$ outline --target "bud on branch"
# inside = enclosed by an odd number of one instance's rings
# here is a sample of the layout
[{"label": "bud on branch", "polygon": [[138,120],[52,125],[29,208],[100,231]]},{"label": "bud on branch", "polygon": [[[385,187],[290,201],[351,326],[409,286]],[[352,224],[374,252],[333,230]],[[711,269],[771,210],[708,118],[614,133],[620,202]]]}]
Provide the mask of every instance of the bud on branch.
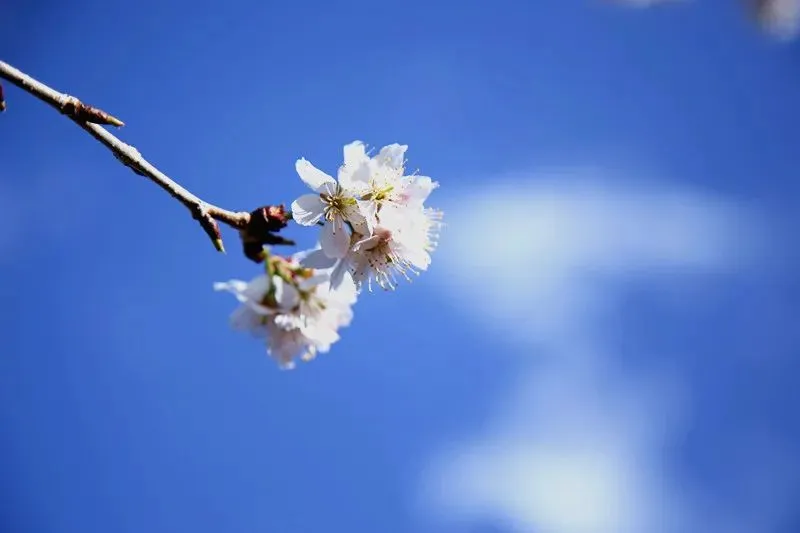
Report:
[{"label": "bud on branch", "polygon": [[288,240],[276,234],[285,227],[290,219],[290,213],[286,212],[283,205],[276,206],[265,206],[250,212],[250,220],[246,227],[240,230],[240,235],[243,245],[243,251],[246,257],[259,264],[264,261],[264,245],[295,245],[294,241]]},{"label": "bud on branch", "polygon": [[[254,247],[266,244],[294,244],[275,234],[286,225],[288,218],[282,206],[261,208],[250,213],[230,211],[204,201],[170,178],[145,159],[137,149],[121,140],[107,130],[102,125],[121,127],[125,124],[112,115],[98,108],[85,104],[77,98],[57,91],[6,63],[0,60],[0,77],[55,108],[69,118],[112,152],[117,159],[135,173],[149,179],[186,207],[201,226],[219,252],[225,252],[220,230],[217,222],[221,222],[235,229],[240,230],[245,248],[245,255],[254,260],[257,253]],[[0,85],[0,112],[6,108]]]},{"label": "bud on branch", "polygon": [[60,108],[61,113],[66,115],[78,122],[86,122],[95,124],[110,125],[117,127],[121,127],[125,124],[120,120],[99,109],[83,103],[75,97],[67,96]]}]

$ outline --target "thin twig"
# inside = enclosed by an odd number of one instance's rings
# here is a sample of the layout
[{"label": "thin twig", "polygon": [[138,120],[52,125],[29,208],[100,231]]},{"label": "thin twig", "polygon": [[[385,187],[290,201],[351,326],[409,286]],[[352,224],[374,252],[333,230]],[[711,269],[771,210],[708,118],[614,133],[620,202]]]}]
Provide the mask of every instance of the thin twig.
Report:
[{"label": "thin twig", "polygon": [[[85,104],[76,98],[59,92],[33,78],[4,62],[0,61],[0,77],[6,80],[48,104],[67,116],[98,141],[108,148],[120,162],[127,166],[134,172],[151,180],[190,210],[193,218],[197,220],[212,241],[216,249],[225,252],[217,221],[240,230],[247,228],[250,218],[250,213],[229,211],[203,201],[159,170],[144,158],[137,149],[120,140],[100,124],[105,124],[121,127],[123,122],[99,109]],[[0,103],[3,95],[0,91]]]}]

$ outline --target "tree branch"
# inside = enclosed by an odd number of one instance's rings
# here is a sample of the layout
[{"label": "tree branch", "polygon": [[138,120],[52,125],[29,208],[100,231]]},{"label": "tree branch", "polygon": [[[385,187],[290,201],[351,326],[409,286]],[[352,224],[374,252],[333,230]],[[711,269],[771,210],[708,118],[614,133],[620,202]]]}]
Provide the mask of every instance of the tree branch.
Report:
[{"label": "tree branch", "polygon": [[[124,126],[123,122],[99,109],[85,104],[76,98],[59,92],[33,78],[4,62],[0,61],[0,77],[48,104],[69,118],[112,152],[117,159],[134,172],[149,179],[186,207],[208,235],[217,250],[225,252],[220,231],[216,220],[241,231],[247,229],[252,215],[247,212],[232,212],[203,201],[166,175],[141,156],[138,150],[122,141],[101,125]],[[5,108],[2,90],[0,85],[0,112]]]}]

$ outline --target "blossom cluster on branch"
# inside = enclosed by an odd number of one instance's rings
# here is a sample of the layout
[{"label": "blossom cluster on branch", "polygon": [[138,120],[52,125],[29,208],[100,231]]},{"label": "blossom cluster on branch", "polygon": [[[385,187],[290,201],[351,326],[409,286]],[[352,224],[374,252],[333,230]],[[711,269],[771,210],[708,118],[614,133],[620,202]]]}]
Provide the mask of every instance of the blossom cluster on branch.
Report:
[{"label": "blossom cluster on branch", "polygon": [[[295,163],[300,177],[313,192],[301,196],[293,202],[291,213],[281,205],[263,206],[251,211],[230,211],[209,203],[189,191],[145,159],[137,149],[116,137],[105,126],[123,127],[124,123],[115,117],[72,96],[58,91],[7,63],[0,61],[0,77],[56,109],[109,149],[116,158],[135,173],[150,180],[187,208],[220,253],[225,251],[218,221],[238,231],[245,257],[264,267],[263,273],[248,282],[237,280],[214,284],[214,289],[233,293],[242,305],[232,315],[231,322],[236,329],[248,331],[265,339],[267,352],[284,368],[292,368],[296,359],[311,360],[319,353],[326,353],[339,338],[339,329],[352,321],[352,306],[365,286],[371,291],[374,284],[386,290],[394,289],[400,279],[428,269],[442,223],[442,211],[425,207],[425,201],[438,184],[429,177],[406,173],[405,162],[406,145],[394,144],[383,147],[377,155],[369,156],[363,143],[356,141],[344,146],[344,160],[335,179],[302,158]],[[279,234],[291,219],[303,226],[323,226],[316,248],[285,257],[273,254],[268,246],[295,244]],[[0,112],[5,109],[5,96],[0,84]]]},{"label": "blossom cluster on branch", "polygon": [[288,258],[275,255],[265,246],[257,260],[263,263],[264,272],[250,281],[232,280],[215,284],[214,289],[233,293],[241,304],[231,317],[233,327],[265,339],[267,353],[277,360],[281,368],[293,368],[297,359],[307,361],[328,350],[339,338],[338,328],[348,326],[353,318],[352,306],[364,288],[371,292],[374,286],[393,291],[402,279],[409,280],[429,267],[442,224],[443,212],[424,205],[428,197],[439,185],[429,177],[406,173],[406,145],[394,144],[383,147],[376,155],[370,157],[363,142],[356,141],[344,146],[342,163],[335,179],[303,158],[296,161],[296,170],[300,178],[313,192],[302,195],[291,204],[291,217],[298,225],[309,227],[321,226],[318,244],[315,248],[297,253]]}]

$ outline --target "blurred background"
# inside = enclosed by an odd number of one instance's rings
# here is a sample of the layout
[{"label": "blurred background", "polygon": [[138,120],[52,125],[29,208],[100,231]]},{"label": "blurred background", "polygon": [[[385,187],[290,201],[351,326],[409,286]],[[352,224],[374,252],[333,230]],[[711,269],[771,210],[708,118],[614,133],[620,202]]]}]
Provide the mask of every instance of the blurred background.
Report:
[{"label": "blurred background", "polygon": [[[290,372],[278,370],[259,342],[228,328],[235,299],[211,290],[213,281],[254,277],[259,269],[240,255],[234,231],[225,231],[228,255],[217,254],[187,211],[42,102],[5,83],[8,110],[0,117],[0,296],[4,307],[0,333],[0,530],[17,533],[195,532],[536,533],[792,533],[800,530],[800,425],[796,379],[800,366],[797,148],[800,143],[800,54],[795,44],[766,34],[740,2],[696,0],[635,9],[599,0],[408,2],[132,2],[5,0],[0,7],[0,58],[54,87],[113,113],[128,124],[117,133],[157,166],[204,199],[237,211],[292,200],[307,190],[293,170],[299,156],[334,173],[344,144],[359,139],[376,148],[394,142],[409,144],[409,166],[441,182],[428,203],[445,210],[447,224],[429,272],[393,293],[363,294],[354,321],[331,352]],[[316,232],[290,228],[285,235],[311,246]]]}]

